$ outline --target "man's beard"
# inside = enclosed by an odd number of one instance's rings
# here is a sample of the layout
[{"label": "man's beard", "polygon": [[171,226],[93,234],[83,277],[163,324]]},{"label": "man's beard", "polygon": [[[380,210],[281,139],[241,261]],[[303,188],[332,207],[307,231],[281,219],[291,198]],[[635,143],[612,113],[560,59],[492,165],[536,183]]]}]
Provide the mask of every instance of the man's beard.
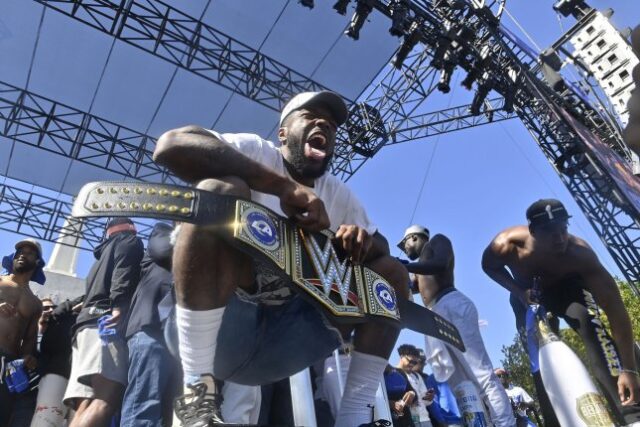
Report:
[{"label": "man's beard", "polygon": [[291,157],[290,161],[284,160],[299,176],[314,179],[321,177],[328,169],[333,157],[333,153],[327,155],[319,168],[310,165],[304,154],[304,142],[299,142],[290,145],[289,152],[290,150]]},{"label": "man's beard", "polygon": [[419,253],[415,250],[410,250],[406,252],[407,255],[410,260],[415,260],[419,258]]},{"label": "man's beard", "polygon": [[14,266],[13,271],[17,273],[25,273],[29,272],[34,271],[36,267],[35,263],[24,262],[23,264],[18,264],[17,266],[14,262]]}]

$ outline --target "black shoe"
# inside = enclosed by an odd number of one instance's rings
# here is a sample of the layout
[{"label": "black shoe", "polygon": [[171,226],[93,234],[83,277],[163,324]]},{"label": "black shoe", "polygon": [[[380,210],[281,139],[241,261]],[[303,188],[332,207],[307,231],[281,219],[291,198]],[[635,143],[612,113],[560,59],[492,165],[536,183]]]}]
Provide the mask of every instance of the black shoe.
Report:
[{"label": "black shoe", "polygon": [[390,421],[382,419],[369,423],[365,424],[362,424],[358,427],[388,427],[392,425]]},{"label": "black shoe", "polygon": [[209,393],[207,384],[203,382],[198,382],[187,386],[192,392],[176,398],[174,402],[174,408],[175,414],[182,424],[183,427],[205,427],[221,425],[225,425],[221,415],[222,395],[217,393]]}]

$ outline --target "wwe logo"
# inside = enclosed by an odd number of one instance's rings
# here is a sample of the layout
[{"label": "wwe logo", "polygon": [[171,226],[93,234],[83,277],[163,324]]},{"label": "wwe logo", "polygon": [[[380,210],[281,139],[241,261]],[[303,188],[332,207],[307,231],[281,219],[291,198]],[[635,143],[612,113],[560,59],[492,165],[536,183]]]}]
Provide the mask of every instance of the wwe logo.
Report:
[{"label": "wwe logo", "polygon": [[308,252],[315,270],[322,285],[325,295],[329,295],[333,284],[335,283],[344,304],[347,305],[352,273],[352,266],[345,260],[340,262],[331,242],[328,237],[322,250],[314,238],[310,233],[307,237],[310,244]]}]

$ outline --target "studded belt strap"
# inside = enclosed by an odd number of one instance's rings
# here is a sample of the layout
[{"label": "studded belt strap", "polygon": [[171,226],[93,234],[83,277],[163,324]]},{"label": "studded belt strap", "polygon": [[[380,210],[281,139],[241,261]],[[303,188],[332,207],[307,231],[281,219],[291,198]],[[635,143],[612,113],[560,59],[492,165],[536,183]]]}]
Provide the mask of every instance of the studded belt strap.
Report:
[{"label": "studded belt strap", "polygon": [[382,321],[433,336],[464,350],[464,346],[455,326],[431,311],[410,301],[397,299],[393,288],[384,278],[368,268],[352,264],[333,243],[333,233],[327,230],[315,233],[308,232],[263,206],[248,200],[180,186],[121,182],[95,182],[84,185],[75,201],[72,213],[74,217],[110,216],[146,217],[192,223],[208,227],[243,252],[267,262],[274,267],[273,271],[311,302],[320,307],[330,316],[341,321],[362,322],[370,320]]}]

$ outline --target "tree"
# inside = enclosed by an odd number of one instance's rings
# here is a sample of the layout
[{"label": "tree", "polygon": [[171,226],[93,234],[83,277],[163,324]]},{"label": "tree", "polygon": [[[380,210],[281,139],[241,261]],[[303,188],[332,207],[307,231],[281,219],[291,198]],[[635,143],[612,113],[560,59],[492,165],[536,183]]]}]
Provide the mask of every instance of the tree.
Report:
[{"label": "tree", "polygon": [[521,342],[518,334],[516,334],[511,345],[502,347],[502,352],[505,358],[501,360],[503,368],[509,372],[510,379],[512,383],[525,389],[534,399],[537,403],[537,397],[533,380],[530,371],[530,362],[528,354]]}]

